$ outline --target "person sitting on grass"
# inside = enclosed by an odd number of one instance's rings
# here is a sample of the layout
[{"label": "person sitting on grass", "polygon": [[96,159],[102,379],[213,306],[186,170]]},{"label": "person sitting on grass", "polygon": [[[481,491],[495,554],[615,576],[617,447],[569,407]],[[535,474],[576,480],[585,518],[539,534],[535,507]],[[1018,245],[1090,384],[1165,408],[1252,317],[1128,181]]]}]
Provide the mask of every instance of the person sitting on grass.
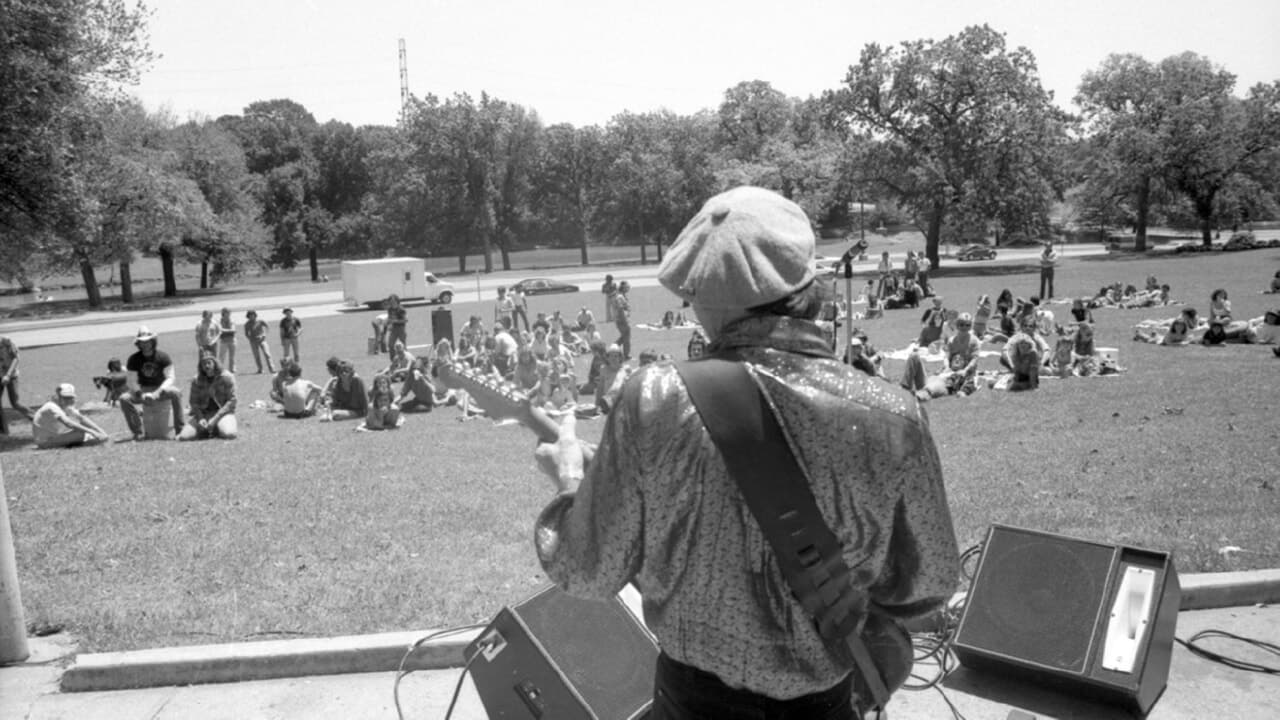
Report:
[{"label": "person sitting on grass", "polygon": [[862,371],[870,376],[884,378],[879,366],[873,361],[865,355],[863,341],[855,335],[849,342],[848,350],[845,357],[845,362]]},{"label": "person sitting on grass", "polygon": [[590,395],[595,393],[598,386],[600,372],[604,365],[605,359],[606,344],[602,341],[594,341],[590,347],[591,359],[588,369],[586,381],[578,387],[578,392],[583,395]]},{"label": "person sitting on grass", "polygon": [[111,358],[107,364],[107,374],[103,376],[96,376],[92,378],[95,387],[104,390],[103,402],[111,406],[117,405],[118,400],[129,392],[129,379],[119,358]]},{"label": "person sitting on grass", "polygon": [[389,355],[390,361],[388,366],[383,372],[389,376],[393,382],[402,382],[408,374],[415,361],[414,355],[408,351],[402,340],[396,340],[393,344]]},{"label": "person sitting on grass", "polygon": [[934,375],[927,375],[919,350],[908,354],[901,383],[903,387],[913,392],[920,401],[924,401],[949,395],[967,396],[977,390],[975,377],[966,372],[962,356],[954,356],[950,365]]},{"label": "person sitting on grass", "polygon": [[1136,292],[1119,303],[1119,307],[1127,309],[1169,305],[1170,286],[1166,284],[1152,290]]},{"label": "person sitting on grass", "polygon": [[1280,270],[1277,270],[1270,282],[1269,289],[1262,291],[1265,293],[1280,293]]},{"label": "person sitting on grass", "polygon": [[943,305],[943,297],[935,295],[932,299],[932,304],[923,314],[921,320],[922,327],[916,343],[919,347],[927,350],[932,344],[941,340],[943,331],[947,321],[946,311]]},{"label": "person sitting on grass", "polygon": [[362,431],[373,431],[395,429],[399,426],[401,417],[399,405],[395,401],[395,396],[390,377],[385,374],[379,374],[374,376],[368,396],[368,407],[364,422],[355,429]]},{"label": "person sitting on grass", "polygon": [[92,420],[84,415],[75,407],[76,393],[74,386],[68,383],[62,383],[56,386],[55,391],[50,400],[36,410],[32,419],[32,435],[37,448],[44,449],[67,447],[76,447],[101,443],[108,439],[108,434]]},{"label": "person sitting on grass", "polygon": [[1227,290],[1219,288],[1214,290],[1211,294],[1209,316],[1208,320],[1211,324],[1215,319],[1222,319],[1224,326],[1231,322],[1232,318],[1231,304],[1228,298]]},{"label": "person sitting on grass", "polygon": [[542,380],[542,374],[539,367],[544,363],[538,359],[531,347],[523,347],[517,353],[517,359],[512,377],[512,381],[518,390],[531,395],[536,392]]},{"label": "person sitting on grass", "polygon": [[[431,380],[431,362],[441,362],[441,352],[437,349],[436,357],[430,361],[424,358],[418,358],[402,385],[400,393],[396,401],[402,412],[431,412],[436,404],[436,389]],[[442,339],[439,343],[447,343],[447,339]]]},{"label": "person sitting on grass", "polygon": [[1079,323],[1076,327],[1072,337],[1072,372],[1077,376],[1086,377],[1098,374],[1100,370],[1096,352],[1093,326],[1088,323]]},{"label": "person sitting on grass", "polygon": [[1072,305],[1070,312],[1073,318],[1076,323],[1093,323],[1094,321],[1091,311],[1086,305],[1086,299],[1081,297],[1077,297],[1072,300]]},{"label": "person sitting on grass", "polygon": [[290,359],[282,362],[281,372],[285,376],[281,386],[279,403],[283,406],[282,418],[299,419],[314,416],[324,392],[321,386],[301,377],[302,371],[300,364]]},{"label": "person sitting on grass", "polygon": [[197,375],[193,378],[189,394],[189,421],[178,435],[177,440],[184,441],[212,438],[234,439],[237,435],[237,422],[234,414],[236,407],[236,383],[234,375],[223,369],[215,355],[205,354],[200,358]]},{"label": "person sitting on grass", "polygon": [[595,396],[595,405],[600,414],[609,414],[624,382],[630,373],[630,367],[624,364],[624,354],[621,346],[615,343],[607,347],[604,356],[604,363],[600,370]]},{"label": "person sitting on grass", "polygon": [[587,306],[582,306],[576,318],[576,325],[573,329],[580,332],[586,330],[588,326],[594,324],[594,316]]},{"label": "person sitting on grass", "polygon": [[1027,332],[1021,331],[1010,338],[1001,357],[1001,364],[1010,370],[1010,375],[1000,386],[1004,389],[1011,391],[1033,390],[1038,388],[1040,374],[1041,358],[1039,347],[1035,337]]},{"label": "person sitting on grass", "polygon": [[973,317],[973,335],[981,341],[987,334],[990,321],[992,314],[992,305],[990,297],[986,293],[979,296]]},{"label": "person sitting on grass", "polygon": [[947,365],[952,372],[963,372],[970,381],[976,374],[981,342],[973,331],[974,323],[973,316],[968,313],[962,313],[957,318],[955,324],[956,332],[947,341],[944,347]]},{"label": "person sitting on grass", "polygon": [[329,410],[328,417],[333,420],[340,420],[366,417],[369,411],[368,396],[363,381],[357,374],[353,364],[349,361],[331,358],[329,362],[334,364],[329,370],[336,375],[328,385],[325,392],[325,404]]}]

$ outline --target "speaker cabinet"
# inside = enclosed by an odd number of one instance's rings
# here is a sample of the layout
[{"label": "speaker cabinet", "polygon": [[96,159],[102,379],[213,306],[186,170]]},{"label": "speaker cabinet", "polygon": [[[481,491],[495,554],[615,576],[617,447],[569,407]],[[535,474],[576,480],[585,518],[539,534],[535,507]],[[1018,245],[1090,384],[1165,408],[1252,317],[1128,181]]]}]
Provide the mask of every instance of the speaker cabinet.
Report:
[{"label": "speaker cabinet", "polygon": [[1126,708],[1145,717],[1166,687],[1181,591],[1173,562],[1166,553],[1076,539],[994,524],[989,532],[952,647],[962,664],[976,670],[993,670]]},{"label": "speaker cabinet", "polygon": [[572,597],[553,585],[516,606],[503,608],[485,629],[465,650],[473,682],[490,719],[607,720],[638,720],[647,716],[652,699],[655,663],[659,652],[655,641],[621,600],[595,601]]},{"label": "speaker cabinet", "polygon": [[454,339],[452,317],[451,310],[444,308],[434,310],[431,314],[432,336],[433,344],[438,343],[442,339],[449,339],[451,344],[456,344]]}]

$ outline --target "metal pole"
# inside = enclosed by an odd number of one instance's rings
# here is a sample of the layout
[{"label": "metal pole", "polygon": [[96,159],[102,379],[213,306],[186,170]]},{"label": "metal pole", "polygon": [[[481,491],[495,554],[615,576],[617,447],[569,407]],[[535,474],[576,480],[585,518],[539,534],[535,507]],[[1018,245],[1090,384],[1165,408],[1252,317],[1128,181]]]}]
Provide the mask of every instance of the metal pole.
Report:
[{"label": "metal pole", "polygon": [[846,261],[844,271],[846,289],[845,294],[846,326],[846,336],[845,353],[847,353],[853,337],[852,332],[853,328],[852,319],[852,270],[851,261]]},{"label": "metal pole", "polygon": [[23,610],[17,578],[16,563],[13,538],[9,519],[7,494],[4,487],[2,466],[0,469],[0,665],[26,660],[30,655],[27,640]]}]

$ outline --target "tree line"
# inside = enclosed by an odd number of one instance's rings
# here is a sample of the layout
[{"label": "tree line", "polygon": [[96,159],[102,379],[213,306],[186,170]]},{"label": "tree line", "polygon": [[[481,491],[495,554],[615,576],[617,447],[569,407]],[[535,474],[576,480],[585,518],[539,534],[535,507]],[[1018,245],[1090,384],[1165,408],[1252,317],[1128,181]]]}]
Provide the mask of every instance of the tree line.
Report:
[{"label": "tree line", "polygon": [[70,270],[82,274],[91,306],[101,303],[95,267],[118,265],[124,302],[132,301],[129,267],[144,256],[160,258],[167,294],[175,294],[174,261],[200,263],[203,287],[254,269],[307,264],[317,280],[319,256],[363,257],[396,254],[457,258],[459,271],[478,253],[485,272],[510,267],[510,252],[534,246],[577,247],[584,265],[596,244],[633,243],[656,258],[707,197],[739,183],[767,186],[798,202],[821,228],[847,228],[857,221],[856,203],[875,203],[869,223],[910,223],[925,233],[927,254],[936,265],[940,243],[992,238],[998,243],[1045,237],[1066,227],[1134,230],[1141,249],[1149,224],[1195,225],[1207,244],[1218,225],[1276,217],[1280,180],[1280,81],[1254,86],[1238,98],[1233,75],[1199,55],[1184,53],[1155,63],[1133,55],[1113,55],[1083,76],[1071,115],[1040,84],[1034,56],[986,25],[966,28],[950,38],[866,46],[840,86],[806,99],[790,98],[762,80],[745,81],[727,89],[718,108],[685,115],[664,111],[618,114],[603,126],[544,125],[535,110],[487,95],[413,98],[397,126],[354,126],[336,121],[321,123],[292,99],[253,102],[239,115],[180,122],[162,113],[149,113],[123,91],[151,59],[145,43],[146,8],[119,0],[0,0],[0,279],[22,282]]}]

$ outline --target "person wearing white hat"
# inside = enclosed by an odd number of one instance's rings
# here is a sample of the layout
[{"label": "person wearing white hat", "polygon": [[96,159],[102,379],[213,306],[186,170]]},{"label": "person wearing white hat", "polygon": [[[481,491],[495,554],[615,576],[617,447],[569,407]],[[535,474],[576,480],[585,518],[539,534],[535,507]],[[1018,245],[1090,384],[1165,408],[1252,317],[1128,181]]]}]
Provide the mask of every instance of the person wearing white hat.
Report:
[{"label": "person wearing white hat", "polygon": [[[540,444],[534,453],[540,469],[555,480],[556,497],[539,514],[534,543],[546,576],[575,595],[608,598],[630,582],[641,592],[646,623],[660,646],[651,719],[710,717],[793,717],[851,720],[872,704],[870,689],[844,649],[832,649],[819,634],[811,616],[794,596],[689,392],[678,364],[654,363],[639,369],[624,383],[605,424],[598,447],[568,440]],[[955,590],[960,563],[937,453],[925,416],[913,395],[839,361],[815,321],[830,289],[814,280],[814,229],[798,205],[765,188],[740,187],[711,198],[671,245],[658,274],[661,284],[689,303],[707,335],[711,358],[741,363],[774,412],[822,514],[841,539],[854,593],[873,611],[858,619],[876,668],[891,688],[904,681],[912,662],[910,642],[898,621],[939,609]]]},{"label": "person wearing white hat", "polygon": [[106,440],[109,435],[92,420],[84,416],[75,406],[77,396],[74,386],[68,383],[60,383],[50,399],[35,412],[32,422],[32,432],[34,441],[37,447],[43,449],[97,444]]},{"label": "person wearing white hat", "polygon": [[170,356],[158,349],[157,335],[144,325],[136,332],[134,345],[139,349],[126,360],[126,371],[137,373],[138,387],[120,398],[120,407],[135,441],[144,435],[143,419],[138,405],[166,401],[171,403],[175,435],[180,434],[184,426],[181,391],[175,384],[175,370]]}]

